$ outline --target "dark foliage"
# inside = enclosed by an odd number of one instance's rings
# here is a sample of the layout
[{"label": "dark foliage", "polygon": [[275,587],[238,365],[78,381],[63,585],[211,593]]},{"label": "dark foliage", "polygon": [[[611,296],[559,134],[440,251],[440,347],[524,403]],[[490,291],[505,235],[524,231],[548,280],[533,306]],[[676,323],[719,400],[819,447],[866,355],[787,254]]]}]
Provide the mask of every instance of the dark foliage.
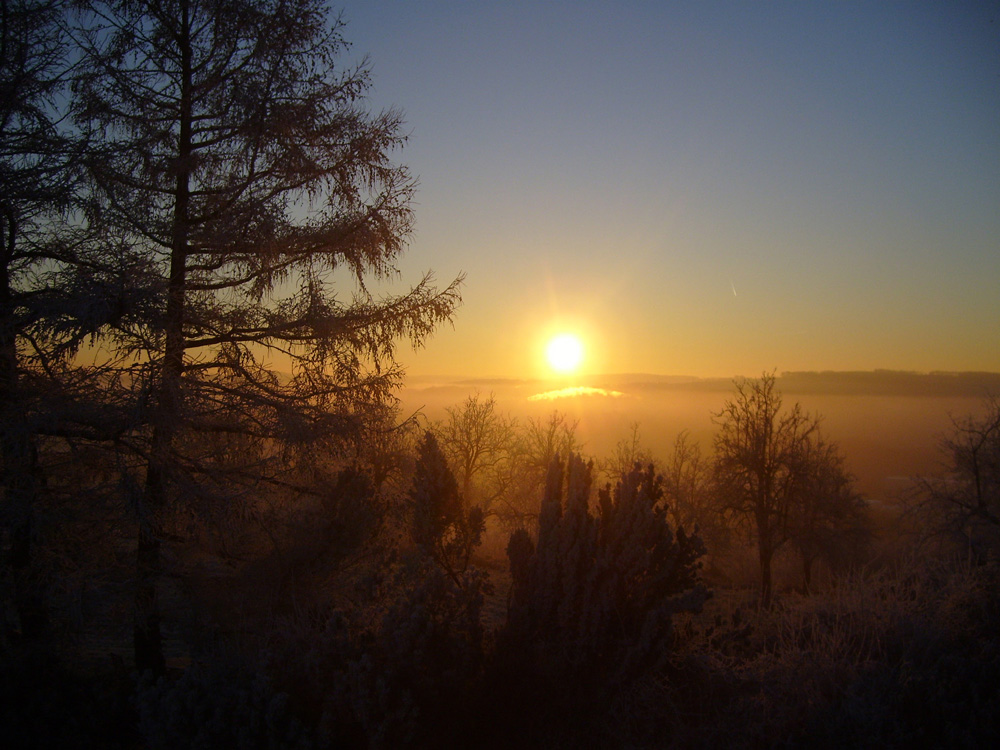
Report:
[{"label": "dark foliage", "polygon": [[[910,562],[905,568],[841,580],[841,590],[828,596],[790,601],[779,612],[751,614],[753,628],[740,638],[739,657],[725,657],[705,640],[695,644],[696,658],[715,674],[713,695],[708,695],[707,712],[694,722],[687,717],[680,747],[799,747],[816,748],[993,747],[1000,738],[997,709],[1000,703],[1000,599],[996,595],[999,569]],[[727,625],[717,635],[737,632]]]},{"label": "dark foliage", "polygon": [[585,731],[592,719],[646,678],[660,674],[672,655],[673,617],[680,612],[698,612],[709,594],[697,579],[698,559],[705,551],[700,539],[668,526],[660,478],[649,468],[636,467],[613,489],[601,490],[597,515],[589,510],[591,467],[572,454],[565,469],[558,461],[552,463],[539,519],[537,544],[522,530],[512,535],[508,549],[513,577],[507,625],[498,635],[497,677],[511,702],[508,710],[535,724],[544,735],[544,725],[569,712]]},{"label": "dark foliage", "polygon": [[51,228],[73,199],[71,156],[74,142],[66,137],[52,104],[65,89],[66,39],[61,22],[62,8],[57,2],[34,2],[30,0],[1,0],[0,5],[0,489],[4,495],[0,508],[0,609],[9,610],[17,622],[0,621],[0,639],[40,636],[48,620],[40,595],[40,582],[32,571],[35,512],[43,480],[38,463],[36,434],[39,394],[25,381],[29,362],[47,364],[52,352],[37,344],[41,299],[50,295],[45,270],[58,264]]},{"label": "dark foliage", "polygon": [[981,415],[953,418],[953,427],[949,434],[940,440],[939,447],[945,458],[944,467],[948,473],[944,477],[919,479],[912,497],[914,514],[921,523],[923,534],[940,537],[982,561],[1000,552],[1000,398],[992,395],[984,401]]},{"label": "dark foliage", "polygon": [[76,672],[52,652],[30,649],[5,652],[0,663],[0,726],[5,747],[44,750],[57,747],[106,749],[134,747],[137,736],[134,710],[131,702],[132,682],[122,665],[107,662],[93,667],[85,674]]},{"label": "dark foliage", "polygon": [[479,545],[484,529],[484,514],[478,506],[467,507],[453,474],[434,434],[427,431],[418,448],[418,456],[409,498],[413,513],[413,537],[418,546],[441,567],[456,585],[461,586],[474,548]]},{"label": "dark foliage", "polygon": [[232,659],[217,659],[193,665],[177,680],[145,677],[137,687],[138,727],[145,746],[153,750],[166,750],[176,748],[232,748],[236,750],[307,749],[315,746],[309,732],[289,711],[287,695],[274,690],[265,674],[250,670]]}]

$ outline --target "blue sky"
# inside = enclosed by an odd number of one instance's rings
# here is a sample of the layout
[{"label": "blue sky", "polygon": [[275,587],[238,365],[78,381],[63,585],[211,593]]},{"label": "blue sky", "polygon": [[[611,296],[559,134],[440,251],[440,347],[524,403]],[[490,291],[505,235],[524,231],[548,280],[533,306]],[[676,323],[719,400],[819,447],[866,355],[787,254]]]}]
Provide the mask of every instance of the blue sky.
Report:
[{"label": "blue sky", "polygon": [[1000,3],[418,2],[376,0],[343,4],[351,60],[369,54],[374,77],[369,106],[402,108],[411,138],[399,157],[419,178],[416,233],[401,267],[405,281],[432,267],[442,283],[463,271],[467,279],[455,328],[442,327],[424,351],[403,356],[411,373],[527,377],[545,374],[541,352],[547,335],[573,329],[586,341],[589,371],[731,376],[770,370],[839,369],[1000,370]]}]

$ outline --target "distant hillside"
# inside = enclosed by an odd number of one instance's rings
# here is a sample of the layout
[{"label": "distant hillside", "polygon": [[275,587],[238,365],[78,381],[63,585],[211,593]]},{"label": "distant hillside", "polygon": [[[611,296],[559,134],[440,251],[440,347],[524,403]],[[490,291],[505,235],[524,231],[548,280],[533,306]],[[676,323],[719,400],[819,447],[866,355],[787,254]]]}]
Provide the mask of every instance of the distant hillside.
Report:
[{"label": "distant hillside", "polygon": [[[921,373],[906,371],[877,370],[859,371],[781,372],[777,384],[783,393],[799,395],[917,396],[982,398],[991,394],[1000,395],[1000,373],[978,372],[939,372]],[[591,375],[580,379],[587,386],[628,391],[634,393],[661,391],[713,392],[731,392],[733,385],[733,378],[705,378],[637,373]],[[546,381],[503,378],[477,378],[420,376],[407,379],[407,386],[419,390],[436,390],[454,393],[514,389],[548,388]]]},{"label": "distant hillside", "polygon": [[799,394],[930,396],[948,397],[984,397],[990,394],[1000,395],[1000,373],[972,372],[942,372],[920,373],[902,371],[877,370],[868,372],[783,372],[778,383],[784,392]]}]

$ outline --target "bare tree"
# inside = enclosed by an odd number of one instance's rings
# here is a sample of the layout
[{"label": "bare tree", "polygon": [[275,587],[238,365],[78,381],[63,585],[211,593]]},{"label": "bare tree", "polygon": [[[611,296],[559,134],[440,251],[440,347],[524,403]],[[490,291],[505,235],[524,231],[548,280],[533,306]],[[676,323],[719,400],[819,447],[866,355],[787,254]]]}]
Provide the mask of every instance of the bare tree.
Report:
[{"label": "bare tree", "polygon": [[[503,483],[495,481],[504,478],[503,464],[510,461],[516,423],[514,419],[497,411],[495,397],[492,393],[487,399],[481,399],[479,393],[469,397],[459,407],[450,407],[446,410],[448,417],[437,429],[441,446],[454,468],[466,502],[476,501],[488,514],[491,505],[503,491]],[[493,480],[494,488],[477,487],[477,480],[480,485],[486,480]]]},{"label": "bare tree", "polygon": [[918,505],[926,516],[936,517],[931,520],[932,530],[964,538],[972,553],[981,554],[1000,541],[1000,398],[992,394],[985,399],[982,415],[953,418],[951,433],[940,440],[940,448],[947,458],[945,466],[946,476],[939,478],[920,478],[917,483]]},{"label": "bare tree", "polygon": [[711,466],[702,454],[700,443],[692,441],[690,433],[685,430],[678,434],[675,440],[671,456],[663,471],[665,496],[667,500],[667,513],[676,527],[682,527],[690,531],[698,527],[702,528],[701,535],[707,540],[703,530],[711,524],[712,516],[717,515],[710,506],[711,494],[710,490]]},{"label": "bare tree", "polygon": [[775,554],[791,537],[791,515],[806,478],[809,440],[818,428],[818,421],[804,413],[797,402],[790,410],[782,411],[782,398],[777,389],[774,373],[764,373],[760,378],[735,380],[736,393],[713,418],[719,428],[714,440],[715,454],[714,474],[722,505],[735,520],[746,525],[757,545],[762,606],[769,607],[772,597],[772,564]]},{"label": "bare tree", "polygon": [[793,545],[799,554],[802,566],[804,593],[811,590],[813,568],[817,561],[824,560],[831,566],[846,565],[857,558],[870,540],[867,512],[868,503],[855,488],[855,479],[846,469],[844,458],[835,443],[825,441],[817,430],[805,447],[804,465],[805,472],[791,516],[791,536]]},{"label": "bare tree", "polygon": [[607,481],[613,484],[628,476],[637,463],[643,466],[655,464],[655,460],[651,452],[643,447],[640,434],[640,426],[638,422],[632,422],[629,427],[629,436],[619,441],[612,452],[611,456],[599,463],[601,471]]},{"label": "bare tree", "polygon": [[524,529],[538,517],[540,492],[544,488],[549,466],[556,457],[568,456],[580,448],[576,435],[578,423],[555,409],[546,419],[529,418],[523,426],[515,430],[515,437],[507,460],[498,467],[502,472],[497,474],[496,511],[502,522],[511,529]]},{"label": "bare tree", "polygon": [[525,450],[530,466],[539,476],[539,485],[542,484],[553,459],[557,455],[567,457],[571,454],[580,450],[581,446],[577,439],[578,420],[572,420],[564,413],[554,410],[546,420],[529,418],[524,433]]},{"label": "bare tree", "polygon": [[[94,2],[80,38],[83,57],[75,86],[76,121],[105,133],[101,148],[90,151],[89,169],[101,224],[122,240],[131,275],[127,283],[151,289],[146,317],[117,326],[105,341],[117,354],[131,358],[130,383],[145,395],[133,436],[133,449],[143,460],[139,509],[135,638],[137,668],[164,671],[157,600],[162,516],[170,498],[195,496],[215,467],[201,460],[193,434],[238,434],[258,443],[261,459],[242,474],[246,490],[263,481],[280,481],[291,450],[317,450],[328,439],[359,434],[368,414],[389,400],[402,375],[393,355],[398,338],[420,344],[459,304],[457,281],[439,293],[428,276],[403,295],[378,299],[368,289],[368,279],[392,275],[411,229],[412,178],[391,156],[404,139],[399,112],[369,113],[362,101],[371,81],[365,65],[338,70],[334,64],[345,45],[340,18],[332,18],[323,0],[147,0],[139,1]],[[350,295],[337,288],[346,282],[354,286]]]}]

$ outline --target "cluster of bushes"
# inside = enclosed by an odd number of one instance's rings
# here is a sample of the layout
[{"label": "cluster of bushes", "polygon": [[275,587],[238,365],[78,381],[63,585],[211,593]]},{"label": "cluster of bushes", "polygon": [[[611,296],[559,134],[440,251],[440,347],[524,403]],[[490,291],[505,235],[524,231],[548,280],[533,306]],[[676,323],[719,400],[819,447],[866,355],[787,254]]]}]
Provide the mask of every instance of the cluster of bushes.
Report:
[{"label": "cluster of bushes", "polygon": [[[615,747],[900,747],[904,746],[987,747],[1000,740],[1000,605],[997,600],[998,567],[918,564],[845,577],[827,596],[785,597],[768,611],[745,606],[734,594],[720,593],[698,614],[676,614],[667,640],[649,664],[628,676],[613,659],[573,659],[568,647],[538,654],[545,631],[522,624],[492,633],[468,627],[463,600],[447,576],[431,577],[427,584],[403,594],[373,623],[343,611],[324,620],[307,613],[273,624],[266,639],[202,651],[185,671],[162,678],[135,677],[120,669],[75,672],[49,653],[5,660],[2,712],[5,735],[16,747],[283,748],[476,746]],[[612,643],[611,652],[620,657],[630,645]]]},{"label": "cluster of bushes", "polygon": [[[163,677],[132,674],[121,662],[79,662],[51,652],[25,652],[6,660],[2,688],[6,735],[23,747],[64,746],[176,748],[479,747],[634,747],[895,746],[929,741],[942,746],[982,746],[1000,733],[1000,566],[912,562],[839,576],[823,595],[782,594],[771,608],[761,608],[752,592],[729,589],[710,593],[698,578],[703,541],[669,522],[661,476],[639,464],[616,484],[592,493],[593,467],[575,455],[550,466],[536,524],[509,536],[509,580],[490,574],[474,551],[482,535],[482,516],[463,504],[437,441],[428,432],[419,447],[408,493],[387,514],[398,518],[374,531],[366,514],[367,542],[344,546],[290,576],[277,576],[270,585],[289,587],[283,604],[202,622],[188,662]],[[374,488],[349,471],[330,491],[355,497]],[[484,614],[484,603],[506,596],[506,616],[492,619]],[[263,587],[256,567],[245,569]],[[280,591],[262,598],[279,602]]]},{"label": "cluster of bushes", "polygon": [[910,560],[883,569],[837,577],[835,586],[821,596],[784,598],[772,609],[721,609],[740,616],[717,613],[718,621],[685,642],[683,652],[709,679],[710,691],[699,696],[710,707],[708,715],[683,711],[678,718],[685,734],[680,746],[769,747],[988,747],[1000,740],[1000,597],[1000,565],[971,566],[966,563]]},{"label": "cluster of bushes", "polygon": [[[535,485],[537,503],[517,524],[492,525],[477,472],[456,479],[459,454],[440,425],[346,462],[316,463],[312,495],[271,494],[206,517],[179,503],[167,529],[162,596],[169,671],[163,676],[131,669],[124,632],[134,540],[114,502],[81,506],[72,515],[61,505],[43,506],[39,560],[49,617],[45,638],[5,643],[0,687],[5,734],[19,746],[303,748],[360,747],[633,747],[898,746],[924,738],[945,746],[975,746],[997,739],[1000,702],[1000,567],[989,555],[969,554],[962,564],[916,560],[833,571],[822,591],[779,589],[768,607],[757,590],[706,584],[701,567],[710,549],[683,499],[706,477],[682,436],[675,461],[665,469],[651,461],[623,462],[639,453],[637,439],[601,470],[573,451],[549,461],[545,475],[527,474],[521,487]],[[115,547],[108,547],[98,512],[118,519]],[[487,534],[506,540],[503,559],[482,549]],[[719,524],[706,537],[713,545],[726,536]],[[803,550],[788,544],[789,563]],[[555,415],[549,435],[564,423]]]},{"label": "cluster of bushes", "polygon": [[[190,615],[185,637],[190,645],[190,663],[174,659],[172,673],[157,678],[147,673],[118,683],[124,706],[106,723],[121,725],[120,745],[138,742],[147,747],[239,747],[419,746],[477,742],[488,736],[503,744],[526,732],[524,740],[539,741],[557,729],[566,711],[597,716],[667,662],[675,636],[671,620],[677,613],[698,611],[708,595],[697,579],[698,559],[704,550],[699,539],[672,529],[666,518],[659,477],[638,467],[591,507],[592,467],[574,455],[566,463],[552,462],[536,529],[513,534],[509,551],[513,581],[506,620],[492,622],[483,616],[484,601],[505,594],[472,557],[484,531],[482,512],[461,502],[456,483],[433,434],[427,433],[419,446],[408,492],[395,503],[381,506],[387,517],[374,529],[367,513],[358,524],[337,523],[336,502],[322,502],[335,518],[307,538],[292,524],[290,533],[309,553],[279,555],[280,574],[263,575],[260,560],[247,563],[228,585],[260,603],[229,612],[204,602],[207,590],[188,581]],[[23,713],[24,738],[47,723],[45,713],[10,686],[8,710]],[[375,488],[349,469],[331,491],[350,495],[353,504]],[[92,679],[104,679],[111,664],[76,662]],[[72,683],[52,668],[54,706]],[[344,543],[343,525],[364,529],[368,541]],[[79,705],[91,716],[102,715],[88,699]]]}]

